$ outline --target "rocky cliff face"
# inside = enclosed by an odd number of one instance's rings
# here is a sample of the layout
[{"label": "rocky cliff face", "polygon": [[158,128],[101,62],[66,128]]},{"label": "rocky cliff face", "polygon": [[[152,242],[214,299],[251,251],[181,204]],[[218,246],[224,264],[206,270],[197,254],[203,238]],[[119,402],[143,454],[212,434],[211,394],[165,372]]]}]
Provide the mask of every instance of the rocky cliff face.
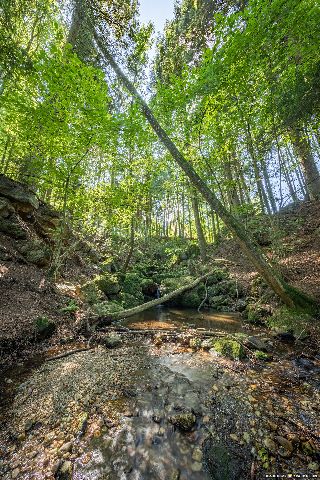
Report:
[{"label": "rocky cliff face", "polygon": [[14,181],[3,175],[0,175],[0,260],[11,260],[16,259],[42,267],[49,265],[52,252],[52,236],[60,221],[60,215],[38,199],[35,193],[31,191],[28,187],[18,182]]}]

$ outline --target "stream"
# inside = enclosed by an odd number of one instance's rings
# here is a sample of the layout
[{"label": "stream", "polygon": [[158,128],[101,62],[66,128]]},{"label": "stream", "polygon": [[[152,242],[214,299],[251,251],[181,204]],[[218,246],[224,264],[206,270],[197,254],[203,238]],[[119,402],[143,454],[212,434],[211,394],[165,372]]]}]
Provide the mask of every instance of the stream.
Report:
[{"label": "stream", "polygon": [[[0,463],[1,478],[35,479],[114,480],[237,480],[275,478],[319,478],[319,357],[307,358],[302,347],[296,352],[293,347],[278,343],[262,329],[248,330],[236,314],[192,311],[160,307],[118,323],[122,343],[111,350],[99,345],[92,349],[49,361],[50,356],[79,348],[82,344],[67,344],[15,369],[5,372],[5,400],[2,406],[0,448],[2,459]],[[269,342],[274,357],[266,362],[250,359],[243,361],[231,360],[218,355],[212,350],[193,350],[188,345],[189,338],[203,332],[247,333]],[[158,336],[145,335],[146,331],[160,331]]]}]

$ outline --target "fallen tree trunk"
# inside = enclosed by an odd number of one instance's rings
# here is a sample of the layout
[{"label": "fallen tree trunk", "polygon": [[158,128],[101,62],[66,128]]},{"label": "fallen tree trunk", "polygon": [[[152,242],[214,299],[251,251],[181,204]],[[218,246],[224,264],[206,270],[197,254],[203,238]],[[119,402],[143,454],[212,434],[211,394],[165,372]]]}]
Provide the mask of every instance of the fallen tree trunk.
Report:
[{"label": "fallen tree trunk", "polygon": [[198,278],[189,284],[185,285],[162,297],[145,303],[136,307],[109,315],[94,321],[91,326],[93,327],[98,324],[103,325],[104,322],[116,321],[117,320],[124,319],[143,312],[144,311],[167,302],[180,295],[187,291],[192,289],[205,280],[215,272],[212,271]]}]

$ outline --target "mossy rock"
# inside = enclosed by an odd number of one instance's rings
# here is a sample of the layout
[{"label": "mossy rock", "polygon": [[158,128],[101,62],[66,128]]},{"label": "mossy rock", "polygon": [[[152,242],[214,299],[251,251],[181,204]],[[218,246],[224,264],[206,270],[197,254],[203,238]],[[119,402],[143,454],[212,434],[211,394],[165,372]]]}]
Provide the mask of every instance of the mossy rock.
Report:
[{"label": "mossy rock", "polygon": [[198,308],[201,302],[201,300],[197,292],[197,291],[192,290],[184,293],[181,298],[181,304],[183,307],[190,308]]},{"label": "mossy rock", "polygon": [[238,480],[245,477],[244,475],[242,461],[233,451],[229,451],[223,444],[216,443],[211,437],[205,444],[204,449],[204,455],[203,459],[206,469],[209,473],[212,480]]},{"label": "mossy rock", "polygon": [[228,296],[224,295],[217,295],[213,296],[209,296],[208,301],[208,302],[211,307],[216,309],[225,306],[229,306],[232,302],[232,301]]},{"label": "mossy rock", "polygon": [[108,296],[111,295],[115,295],[119,293],[120,291],[120,286],[118,282],[118,280],[116,276],[111,274],[105,274],[103,275],[97,276],[94,280],[97,286],[104,294]]},{"label": "mossy rock", "polygon": [[100,317],[108,316],[109,315],[113,313],[117,313],[123,311],[123,307],[119,303],[115,302],[104,301],[96,304],[92,307],[92,310]]},{"label": "mossy rock", "polygon": [[11,216],[10,218],[6,218],[0,217],[0,232],[1,232],[15,239],[26,239],[28,235],[27,236],[27,232],[21,224],[17,221],[15,217]]},{"label": "mossy rock", "polygon": [[51,252],[47,245],[40,241],[30,241],[32,240],[26,242],[20,243],[17,248],[18,250],[24,257],[27,261],[41,267],[47,266],[49,264],[51,257]]},{"label": "mossy rock", "polygon": [[216,269],[213,274],[208,277],[207,280],[207,286],[212,286],[228,278],[228,273],[221,269]]},{"label": "mossy rock", "polygon": [[245,352],[243,346],[235,340],[229,339],[221,339],[217,340],[214,340],[212,344],[213,346],[214,351],[220,354],[221,355],[231,359],[236,360],[245,358]]},{"label": "mossy rock", "polygon": [[142,293],[142,289],[143,279],[139,274],[133,272],[131,273],[126,274],[122,287],[123,292],[124,292],[133,296],[135,296]]},{"label": "mossy rock", "polygon": [[202,342],[200,338],[191,338],[189,342],[189,346],[194,349],[197,350],[201,348],[202,346]]},{"label": "mossy rock", "polygon": [[273,313],[273,315],[268,317],[267,322],[268,326],[274,330],[279,332],[288,332],[301,339],[302,335],[306,335],[310,331],[310,327],[314,325],[314,317],[307,312],[295,309],[290,309],[286,307],[281,307]]},{"label": "mossy rock", "polygon": [[179,429],[183,431],[190,431],[194,426],[196,422],[196,417],[192,412],[188,412],[186,413],[182,413],[174,415],[169,418],[170,423],[171,423]]},{"label": "mossy rock", "polygon": [[122,292],[120,296],[121,303],[123,307],[123,308],[128,309],[133,308],[144,303],[144,297],[142,293],[141,292],[136,294],[137,295],[132,295],[128,293],[124,292]]},{"label": "mossy rock", "polygon": [[270,354],[264,352],[259,350],[257,350],[253,352],[254,357],[259,360],[263,361],[267,361],[271,359],[271,358]]}]

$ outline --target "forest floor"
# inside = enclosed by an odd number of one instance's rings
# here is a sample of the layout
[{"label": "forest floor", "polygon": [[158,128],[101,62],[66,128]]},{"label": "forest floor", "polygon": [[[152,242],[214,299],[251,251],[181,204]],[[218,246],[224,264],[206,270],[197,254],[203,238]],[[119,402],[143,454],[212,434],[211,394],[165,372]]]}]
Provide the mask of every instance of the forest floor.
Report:
[{"label": "forest floor", "polygon": [[[96,273],[78,258],[69,262],[65,275],[56,282],[47,279],[46,270],[21,260],[14,250],[15,242],[4,236],[0,240],[7,255],[0,262],[0,343],[2,348],[3,372],[1,395],[0,473],[4,479],[91,479],[174,480],[263,480],[274,474],[287,478],[319,478],[319,446],[320,429],[319,420],[320,357],[315,335],[300,338],[294,346],[284,344],[265,328],[241,325],[241,331],[267,343],[267,360],[260,360],[251,352],[246,360],[227,359],[198,346],[203,330],[195,328],[197,314],[190,312],[193,318],[182,332],[172,320],[174,315],[169,314],[170,332],[159,335],[143,331],[132,333],[122,326],[114,338],[113,326],[90,338],[79,335],[78,328],[83,312],[67,311],[72,299],[80,300],[79,285]],[[320,300],[320,203],[307,203],[289,212],[277,215],[277,237],[268,223],[263,227],[257,225],[258,239],[268,255],[278,265],[289,282]],[[250,268],[233,240],[224,240],[210,254],[213,265],[225,265],[243,289],[249,291],[257,274]],[[49,339],[35,338],[34,319],[44,317],[55,323],[57,329]],[[229,319],[228,334],[237,322]],[[209,315],[205,311],[202,318],[210,323]]]},{"label": "forest floor", "polygon": [[[257,233],[256,238],[271,260],[280,270],[287,282],[320,301],[320,202],[304,202],[297,206],[279,213],[271,219],[266,217],[265,221],[258,220],[255,225],[251,222],[248,226],[249,230],[256,228]],[[228,260],[226,264],[232,275],[245,285],[249,286],[256,274],[239,248],[234,240],[223,241],[219,246],[213,249],[212,254],[213,258],[220,258]]]}]

